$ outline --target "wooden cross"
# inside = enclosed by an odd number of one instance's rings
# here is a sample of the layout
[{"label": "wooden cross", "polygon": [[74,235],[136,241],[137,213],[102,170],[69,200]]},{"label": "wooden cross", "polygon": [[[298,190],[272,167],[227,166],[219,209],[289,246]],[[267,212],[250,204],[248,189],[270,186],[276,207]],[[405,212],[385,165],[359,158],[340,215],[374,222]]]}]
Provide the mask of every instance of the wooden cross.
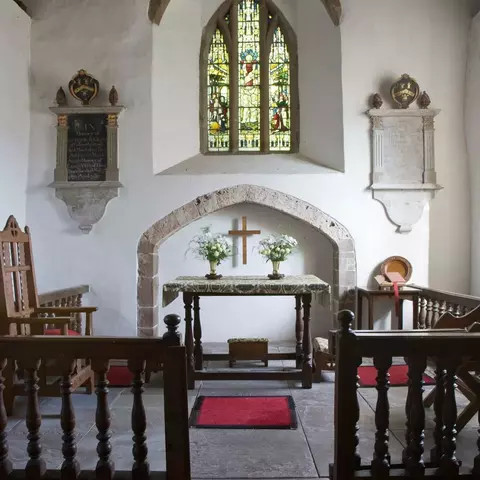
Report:
[{"label": "wooden cross", "polygon": [[261,234],[261,230],[247,230],[247,217],[243,215],[242,220],[242,230],[230,230],[227,234],[234,236],[242,236],[242,246],[243,264],[246,265],[247,263],[247,236],[252,235]]}]

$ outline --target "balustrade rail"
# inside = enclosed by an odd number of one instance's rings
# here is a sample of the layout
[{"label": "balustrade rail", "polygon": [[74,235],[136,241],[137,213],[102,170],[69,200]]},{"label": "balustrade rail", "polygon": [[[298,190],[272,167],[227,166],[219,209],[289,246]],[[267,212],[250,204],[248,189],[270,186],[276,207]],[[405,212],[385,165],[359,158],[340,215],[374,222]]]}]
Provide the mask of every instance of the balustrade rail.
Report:
[{"label": "balustrade rail", "polygon": [[[172,346],[172,327],[165,338],[61,337],[34,336],[0,337],[0,478],[57,479],[91,479],[131,478],[138,480],[153,478],[166,478],[170,480],[190,480],[187,380],[186,375],[186,355],[184,346]],[[128,361],[128,367],[133,376],[131,425],[133,436],[133,447],[132,470],[126,478],[127,472],[116,472],[111,456],[112,452],[107,374],[110,359],[124,359]],[[76,458],[75,415],[71,392],[72,388],[71,378],[77,357],[90,359],[92,368],[96,375],[97,406],[95,416],[98,443],[96,451],[98,459],[95,471],[82,471]],[[63,443],[62,447],[63,461],[60,471],[47,471],[40,442],[41,432],[41,417],[38,399],[38,372],[41,362],[54,358],[62,373],[61,384],[62,404],[60,416]],[[19,369],[25,370],[25,385],[27,393],[26,425],[28,434],[25,445],[29,458],[24,471],[13,469],[8,450],[7,418],[3,400],[3,370],[13,364],[14,359]],[[145,369],[156,371],[163,368],[164,386],[165,436],[166,452],[166,472],[151,474],[147,458],[146,413],[142,396]],[[159,456],[162,452],[150,452]]]},{"label": "balustrade rail", "polygon": [[[466,358],[480,362],[480,334],[468,333],[463,330],[401,331],[352,331],[354,317],[352,312],[344,311],[339,314],[341,327],[337,334],[337,343],[335,399],[335,430],[334,463],[331,469],[331,477],[335,480],[349,480],[355,478],[418,478],[426,476],[433,478],[480,478],[480,437],[477,444],[479,452],[472,460],[473,470],[462,466],[456,455],[456,428],[457,410],[455,394],[457,369]],[[376,433],[371,462],[367,467],[358,453],[359,435],[359,404],[357,396],[358,381],[357,369],[362,362],[362,357],[372,358],[377,371],[377,400],[375,412]],[[388,371],[394,357],[405,357],[408,364],[408,390],[405,408],[405,447],[400,464],[392,464],[389,449],[389,432],[390,410],[388,397],[389,383]],[[425,458],[424,444],[425,434],[425,411],[423,401],[423,376],[427,363],[427,358],[435,358],[437,364],[435,379],[437,391],[434,406],[435,422],[434,445],[428,462]],[[472,308],[473,304],[468,303],[467,307]]]},{"label": "balustrade rail", "polygon": [[[82,307],[83,295],[91,290],[87,284],[79,286],[63,289],[45,293],[39,295],[39,303],[41,307]],[[82,333],[82,317],[80,313],[72,314],[72,320],[69,327],[70,329],[75,331],[80,334]]]},{"label": "balustrade rail", "polygon": [[425,329],[429,329],[434,326],[442,314],[449,312],[456,316],[460,316],[466,314],[480,305],[480,298],[472,296],[432,289],[416,285],[408,285],[418,289],[422,292],[419,297],[419,306],[418,325],[413,328]]}]

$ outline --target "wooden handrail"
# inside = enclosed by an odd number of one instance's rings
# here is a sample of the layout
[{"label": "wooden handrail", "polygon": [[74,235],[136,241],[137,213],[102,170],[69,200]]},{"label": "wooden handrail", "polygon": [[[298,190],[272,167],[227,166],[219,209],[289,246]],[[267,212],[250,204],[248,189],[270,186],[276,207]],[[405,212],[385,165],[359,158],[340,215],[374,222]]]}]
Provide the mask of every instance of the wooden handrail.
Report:
[{"label": "wooden handrail", "polygon": [[410,285],[410,287],[415,288],[421,290],[424,296],[428,296],[430,298],[464,306],[472,309],[480,305],[480,297],[450,292],[421,286],[414,284]]},{"label": "wooden handrail", "polygon": [[438,290],[413,284],[414,285],[408,285],[421,291],[418,301],[419,312],[418,315],[418,325],[414,325],[414,328],[427,329],[434,327],[439,318],[445,313],[449,312],[456,316],[464,315],[480,305],[480,298],[473,296]]},{"label": "wooden handrail", "polygon": [[[335,423],[334,463],[331,469],[333,480],[353,479],[359,476],[363,478],[420,478],[425,476],[435,478],[457,478],[461,476],[477,479],[480,475],[480,450],[473,460],[474,470],[460,469],[461,462],[456,458],[456,434],[457,410],[455,392],[457,375],[469,359],[480,359],[480,333],[470,333],[463,329],[396,331],[353,331],[354,317],[353,312],[343,311],[338,314],[342,326],[336,333]],[[408,391],[405,408],[406,418],[405,447],[401,464],[392,465],[389,451],[389,423],[390,409],[388,400],[389,380],[388,371],[392,365],[393,357],[404,357],[408,366]],[[377,371],[376,379],[377,401],[375,409],[375,421],[376,431],[371,466],[365,468],[358,452],[359,437],[358,428],[360,413],[357,391],[358,387],[357,371],[364,357],[371,358]],[[429,358],[434,358],[436,366],[435,376],[436,380],[434,446],[430,460],[424,458],[425,408],[423,401],[424,372]],[[472,322],[479,322],[480,309],[476,309],[468,315]]]},{"label": "wooden handrail", "polygon": [[67,299],[68,297],[72,297],[89,293],[90,289],[90,285],[81,285],[79,286],[71,287],[63,289],[47,292],[39,294],[39,302],[41,306],[46,306],[50,303],[54,303],[57,301],[61,302],[62,299]]},{"label": "wooden handrail", "polygon": [[[83,295],[91,291],[89,285],[81,285],[79,286],[68,288],[45,293],[39,295],[39,301],[40,307],[81,307],[83,302]],[[79,313],[73,313],[69,328],[80,334],[84,331],[82,323],[82,315]],[[86,330],[89,331],[90,326],[87,321]]]},{"label": "wooden handrail", "polygon": [[[146,414],[142,398],[145,371],[163,370],[164,384],[165,435],[166,453],[166,480],[190,480],[189,428],[188,423],[188,399],[185,346],[179,346],[179,338],[173,330],[181,322],[178,317],[167,323],[170,327],[164,338],[81,337],[67,336],[50,337],[37,336],[0,337],[0,476],[11,478],[52,478],[54,472],[47,472],[40,442],[41,432],[41,418],[38,400],[38,371],[43,361],[55,359],[61,375],[60,387],[62,394],[60,422],[63,433],[62,451],[64,459],[61,469],[61,478],[78,478],[81,468],[76,458],[75,429],[75,415],[71,396],[72,376],[78,358],[87,358],[96,376],[97,407],[95,415],[98,444],[96,450],[98,460],[95,472],[81,471],[81,478],[112,478],[115,470],[111,455],[112,450],[107,376],[110,360],[117,359],[127,360],[128,368],[132,375],[132,410],[131,419],[133,439],[132,479],[151,479],[147,457]],[[25,386],[28,393],[26,418],[29,460],[24,471],[14,470],[8,455],[7,417],[4,406],[4,376],[8,375],[14,360],[20,370],[24,371]],[[115,472],[124,477],[127,472]]]}]

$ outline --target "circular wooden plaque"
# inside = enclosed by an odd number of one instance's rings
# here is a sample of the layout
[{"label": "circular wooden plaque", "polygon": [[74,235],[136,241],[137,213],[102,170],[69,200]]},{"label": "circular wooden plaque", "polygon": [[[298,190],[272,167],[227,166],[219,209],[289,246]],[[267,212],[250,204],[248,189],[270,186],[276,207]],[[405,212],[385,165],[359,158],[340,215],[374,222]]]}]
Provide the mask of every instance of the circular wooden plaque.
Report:
[{"label": "circular wooden plaque", "polygon": [[407,283],[410,279],[413,271],[411,263],[405,258],[400,256],[393,256],[386,259],[381,265],[381,274],[385,276],[390,272],[396,272],[400,274],[405,280]]}]

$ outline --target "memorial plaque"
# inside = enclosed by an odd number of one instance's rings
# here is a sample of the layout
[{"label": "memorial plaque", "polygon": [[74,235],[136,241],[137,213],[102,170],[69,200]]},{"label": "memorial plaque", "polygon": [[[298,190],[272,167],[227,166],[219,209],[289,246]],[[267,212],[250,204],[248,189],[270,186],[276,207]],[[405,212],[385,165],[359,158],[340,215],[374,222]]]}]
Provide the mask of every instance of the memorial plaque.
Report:
[{"label": "memorial plaque", "polygon": [[107,124],[108,120],[106,114],[70,114],[68,117],[68,138],[67,159],[68,181],[106,181],[107,157]]}]

